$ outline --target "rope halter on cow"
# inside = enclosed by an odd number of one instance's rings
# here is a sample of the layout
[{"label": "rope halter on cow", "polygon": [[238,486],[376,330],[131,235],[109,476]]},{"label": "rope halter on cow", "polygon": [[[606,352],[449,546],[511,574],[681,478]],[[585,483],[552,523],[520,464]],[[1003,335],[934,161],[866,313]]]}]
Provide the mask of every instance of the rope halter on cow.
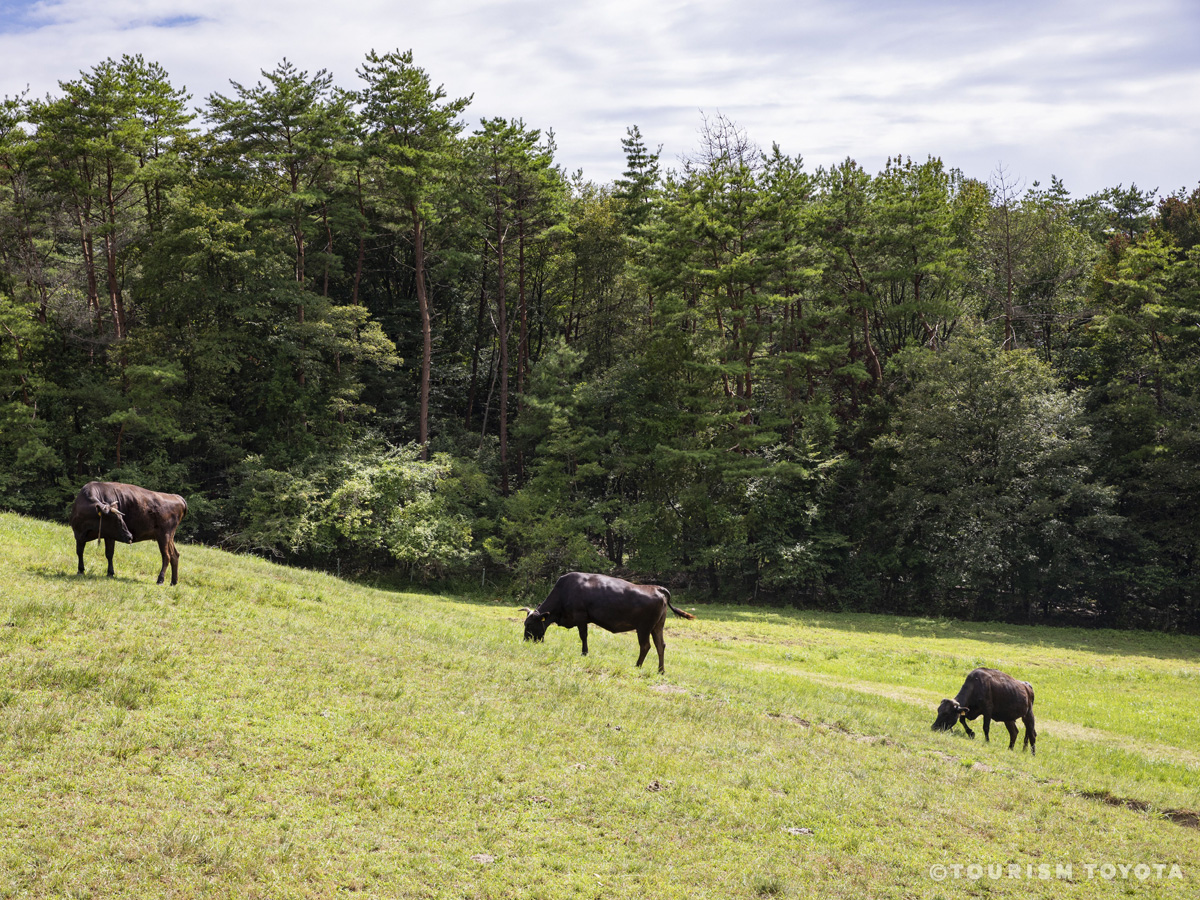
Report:
[{"label": "rope halter on cow", "polygon": [[98,504],[98,527],[97,544],[100,545],[102,536],[100,532],[102,531],[103,517],[104,513],[108,512],[116,515],[119,520],[124,523],[124,516],[114,502],[113,504]]}]

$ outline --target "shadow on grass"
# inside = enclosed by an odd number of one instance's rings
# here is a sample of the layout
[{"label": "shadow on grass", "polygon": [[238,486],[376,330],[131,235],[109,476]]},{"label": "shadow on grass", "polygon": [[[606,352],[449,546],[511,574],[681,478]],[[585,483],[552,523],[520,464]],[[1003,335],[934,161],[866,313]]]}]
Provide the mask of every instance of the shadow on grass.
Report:
[{"label": "shadow on grass", "polygon": [[[699,620],[737,625],[769,624],[847,632],[954,641],[976,641],[1020,647],[1042,647],[1118,656],[1142,656],[1166,660],[1177,659],[1192,663],[1200,661],[1200,637],[1145,631],[1127,631],[1043,625],[1020,625],[997,622],[976,622],[956,619],[860,613],[845,613],[778,607],[712,604],[680,592],[672,594],[672,603],[693,612]],[[533,591],[530,599],[522,601],[505,594],[502,588],[459,583],[421,584],[400,579],[364,578],[344,580],[378,590],[422,596],[492,609],[507,609],[518,615],[522,606],[535,607],[553,586]]]},{"label": "shadow on grass", "polygon": [[[118,573],[111,577],[102,572],[98,573],[87,572],[80,574],[74,571],[32,570],[32,574],[44,579],[65,584],[76,583],[87,583],[128,584],[132,585],[149,583],[154,585],[156,576],[152,574],[148,578],[144,577],[125,575]],[[170,587],[169,583],[165,581],[162,587]]]},{"label": "shadow on grass", "polygon": [[1109,655],[1178,659],[1193,663],[1200,661],[1200,637],[1140,631],[1096,630],[1055,626],[1017,625],[998,622],[974,622],[942,618],[914,617],[860,613],[843,613],[772,607],[694,604],[676,594],[673,601],[678,605],[684,603],[702,620],[732,624],[769,624],[847,632],[954,641],[979,641],[1023,647],[1044,647]]},{"label": "shadow on grass", "polygon": [[[978,641],[1020,647],[1042,647],[1118,656],[1143,656],[1165,660],[1178,659],[1191,663],[1200,660],[1200,637],[1145,631],[1126,631],[1043,625],[1019,625],[996,622],[978,622],[941,618],[807,610],[792,607],[740,606],[707,603],[703,597],[675,591],[672,602],[692,610],[700,620],[731,624],[774,624],[866,634],[876,634],[950,641]],[[502,585],[467,580],[423,583],[405,575],[343,574],[341,580],[357,586],[391,593],[415,595],[434,601],[442,599],[493,610],[502,609],[519,616],[521,606],[535,607],[550,592],[552,582],[531,589],[525,599],[513,598]],[[100,572],[87,571],[81,577],[72,568],[64,570],[47,563],[30,570],[35,575],[64,583],[77,578],[104,579],[104,560],[100,560]],[[281,560],[263,560],[295,571],[339,577],[334,571],[290,565]],[[147,577],[118,574],[113,581],[130,584],[145,584]],[[185,554],[190,545],[180,546]]]}]

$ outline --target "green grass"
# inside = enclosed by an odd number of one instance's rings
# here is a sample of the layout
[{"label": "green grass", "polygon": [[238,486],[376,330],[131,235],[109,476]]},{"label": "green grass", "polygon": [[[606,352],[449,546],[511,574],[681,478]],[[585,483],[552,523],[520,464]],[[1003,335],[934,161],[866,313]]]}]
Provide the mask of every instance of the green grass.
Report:
[{"label": "green grass", "polygon": [[[521,642],[520,612],[506,604],[380,591],[200,547],[184,546],[179,587],[157,586],[158,553],[152,544],[117,548],[117,579],[104,578],[103,554],[91,546],[85,576],[76,576],[73,542],[66,528],[0,514],[0,897],[286,897],[611,898],[1195,896],[1200,876],[1200,832],[1186,818],[1200,807],[1199,641],[1194,638],[702,606],[695,622],[668,622],[666,677],[635,668],[636,639],[590,630],[590,657],[580,658],[577,634],[554,628],[541,646]],[[1002,725],[989,743],[930,731],[936,705],[979,663],[999,667],[1036,686],[1039,754],[1010,753]],[[934,880],[931,868],[979,864],[983,877]],[[1073,879],[1039,878],[1038,866],[1071,866]],[[1104,879],[1103,866],[1151,866],[1144,881],[1131,869]]]}]

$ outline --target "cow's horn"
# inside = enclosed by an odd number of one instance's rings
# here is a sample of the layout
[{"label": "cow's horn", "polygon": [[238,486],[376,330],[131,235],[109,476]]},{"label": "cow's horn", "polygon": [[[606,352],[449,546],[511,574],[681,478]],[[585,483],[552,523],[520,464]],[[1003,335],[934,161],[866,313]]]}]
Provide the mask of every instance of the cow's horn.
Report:
[{"label": "cow's horn", "polygon": [[522,607],[521,606],[520,611],[525,613],[528,614],[532,613],[534,611],[530,608],[526,607]]}]

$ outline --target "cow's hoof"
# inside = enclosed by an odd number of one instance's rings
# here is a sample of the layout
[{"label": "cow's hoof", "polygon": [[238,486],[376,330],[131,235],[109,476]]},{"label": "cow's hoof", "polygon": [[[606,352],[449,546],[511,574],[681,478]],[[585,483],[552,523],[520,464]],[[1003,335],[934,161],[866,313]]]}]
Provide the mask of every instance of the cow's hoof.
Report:
[{"label": "cow's hoof", "polygon": [[158,578],[156,582],[158,585],[162,585],[164,583],[164,579],[161,577],[159,578]]}]

